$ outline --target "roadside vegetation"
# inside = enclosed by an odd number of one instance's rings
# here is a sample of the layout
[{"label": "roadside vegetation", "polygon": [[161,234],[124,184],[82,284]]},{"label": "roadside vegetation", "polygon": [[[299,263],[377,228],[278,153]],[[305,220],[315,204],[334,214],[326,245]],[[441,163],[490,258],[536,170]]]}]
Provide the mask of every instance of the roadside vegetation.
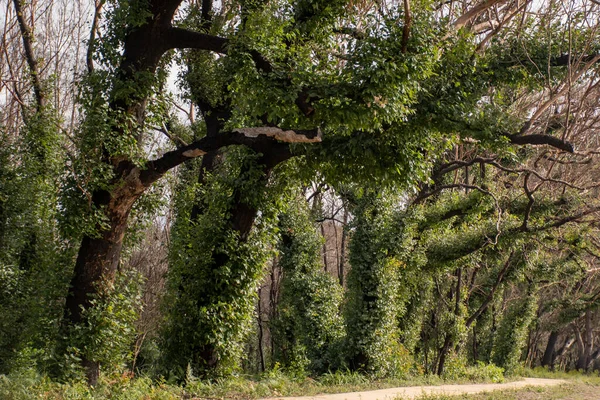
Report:
[{"label": "roadside vegetation", "polygon": [[209,382],[192,379],[183,386],[143,377],[132,377],[128,375],[101,376],[97,387],[90,388],[84,381],[64,383],[55,382],[32,371],[22,371],[13,375],[0,377],[0,398],[7,400],[33,399],[56,400],[70,399],[93,400],[113,399],[118,400],[155,400],[204,399],[222,399],[245,400],[284,396],[307,396],[320,394],[358,392],[396,387],[419,386],[431,386],[447,384],[498,383],[515,380],[525,377],[568,380],[568,384],[555,387],[535,387],[516,390],[505,390],[488,394],[445,396],[425,396],[419,399],[435,400],[468,399],[480,400],[537,399],[592,399],[600,387],[600,377],[596,374],[584,374],[574,371],[568,373],[552,372],[542,368],[530,369],[519,369],[518,374],[505,378],[496,371],[491,375],[486,371],[477,371],[473,369],[469,375],[455,378],[441,378],[436,375],[408,376],[403,379],[396,378],[374,379],[357,373],[347,372],[326,373],[316,379],[290,375],[277,370],[254,377],[234,376]]}]

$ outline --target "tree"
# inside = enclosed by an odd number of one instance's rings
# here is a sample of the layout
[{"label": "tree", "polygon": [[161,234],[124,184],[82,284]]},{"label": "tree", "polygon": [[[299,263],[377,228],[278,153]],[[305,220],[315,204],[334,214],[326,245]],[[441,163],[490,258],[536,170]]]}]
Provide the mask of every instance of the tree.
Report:
[{"label": "tree", "polygon": [[[489,105],[489,87],[507,86],[527,73],[519,53],[515,59],[505,45],[490,43],[490,59],[474,35],[454,32],[459,28],[474,28],[483,12],[493,6],[505,22],[523,10],[499,1],[482,1],[448,24],[445,13],[456,10],[454,4],[433,8],[430,2],[417,2],[396,8],[370,3],[349,5],[345,2],[270,2],[241,1],[212,6],[212,2],[192,3],[179,18],[177,0],[139,0],[127,2],[95,2],[95,18],[90,37],[87,75],[82,81],[79,101],[84,114],[73,138],[77,150],[70,163],[70,180],[60,204],[67,210],[62,227],[80,241],[73,277],[66,301],[64,325],[67,330],[90,324],[86,311],[110,297],[132,208],[153,184],[178,165],[203,155],[203,170],[211,172],[212,158],[236,145],[250,149],[248,171],[259,171],[251,177],[264,188],[276,166],[291,158],[303,159],[300,169],[309,174],[318,169],[331,180],[378,179],[397,182],[408,186],[426,180],[432,162],[462,135],[493,143],[548,144],[568,151],[573,149],[565,140],[537,130],[542,126],[532,119],[519,128],[493,120],[490,116],[512,114]],[[165,97],[161,95],[167,67],[174,49],[192,48],[209,54],[185,60],[191,74],[212,79],[192,81],[190,98],[199,106],[203,119],[191,140],[182,140],[169,128]],[[540,45],[534,59],[549,59],[561,69],[571,69],[570,79],[578,80],[595,60],[588,52],[579,58],[559,47],[548,50]],[[244,245],[260,209],[240,200],[231,206],[229,220]],[[175,141],[173,150],[155,155],[144,148],[155,124]],[[100,361],[87,355],[82,361],[87,369],[89,383],[97,381]],[[228,258],[219,259],[211,252],[215,271],[226,265]],[[534,115],[538,119],[549,107],[542,104]],[[474,113],[484,112],[489,118],[471,118]],[[527,120],[522,114],[506,121]]]}]

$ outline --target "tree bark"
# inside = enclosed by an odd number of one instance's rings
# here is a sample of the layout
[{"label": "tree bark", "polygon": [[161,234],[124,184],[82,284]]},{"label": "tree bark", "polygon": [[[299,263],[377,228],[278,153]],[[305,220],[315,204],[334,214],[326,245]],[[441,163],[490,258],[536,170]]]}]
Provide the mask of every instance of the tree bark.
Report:
[{"label": "tree bark", "polygon": [[258,290],[257,318],[258,328],[258,348],[260,367],[260,371],[263,372],[265,371],[265,361],[263,341],[264,336],[262,320],[262,309],[261,305],[262,299],[262,291],[263,287],[261,285]]},{"label": "tree bark", "polygon": [[34,53],[33,46],[34,35],[32,29],[28,24],[24,17],[21,4],[21,0],[13,0],[14,5],[23,43],[27,63],[29,67],[31,80],[33,87],[36,104],[36,111],[40,113],[45,103],[45,96],[40,77],[39,65]]},{"label": "tree bark", "polygon": [[592,313],[589,309],[585,314],[585,320],[584,327],[585,325],[584,337],[578,328],[574,324],[574,329],[576,336],[578,347],[578,351],[579,355],[576,364],[576,369],[586,371],[588,367],[591,360],[591,356],[593,344],[592,315]]},{"label": "tree bark", "polygon": [[338,268],[338,277],[340,286],[343,287],[344,285],[344,280],[346,256],[346,249],[347,227],[346,227],[348,220],[348,211],[344,204],[343,224],[342,231],[341,243],[340,256]]},{"label": "tree bark", "polygon": [[548,342],[543,356],[541,365],[549,367],[552,370],[554,366],[555,354],[555,347],[559,337],[559,331],[552,331],[549,336]]}]

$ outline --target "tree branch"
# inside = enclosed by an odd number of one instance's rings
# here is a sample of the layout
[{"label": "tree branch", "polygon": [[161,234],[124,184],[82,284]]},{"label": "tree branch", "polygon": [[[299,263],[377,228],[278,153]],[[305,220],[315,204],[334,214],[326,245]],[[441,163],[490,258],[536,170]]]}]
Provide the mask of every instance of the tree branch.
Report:
[{"label": "tree branch", "polygon": [[95,8],[94,15],[90,32],[86,56],[86,61],[88,73],[92,73],[94,70],[93,55],[97,28],[100,17],[101,10],[106,0],[96,0],[95,4]]},{"label": "tree branch", "polygon": [[266,155],[269,153],[270,160],[266,161],[276,164],[290,157],[289,143],[304,142],[298,139],[303,137],[312,142],[320,142],[320,131],[316,129],[312,131],[300,130],[286,130],[270,127],[262,128],[244,128],[214,136],[207,136],[195,142],[166,153],[160,158],[148,162],[146,169],[140,173],[140,181],[147,187],[160,178],[168,171],[186,161],[230,145],[244,145]]},{"label": "tree branch", "polygon": [[507,135],[511,143],[519,145],[523,145],[527,144],[534,145],[548,145],[567,152],[572,153],[574,152],[574,148],[572,144],[559,138],[550,135],[540,134],[535,134],[523,135],[519,134]]},{"label": "tree branch", "polygon": [[508,258],[501,271],[499,272],[493,285],[485,300],[477,310],[466,320],[465,325],[468,329],[474,321],[485,311],[493,299],[493,297],[497,289],[502,282],[507,271],[511,263],[512,258],[514,254],[514,249],[510,254]]},{"label": "tree branch", "polygon": [[453,29],[458,30],[463,27],[469,23],[480,14],[485,11],[497,4],[506,2],[508,0],[484,0],[471,8],[465,13],[458,18],[453,24]]},{"label": "tree branch", "polygon": [[32,31],[24,17],[20,0],[13,0],[19,27],[20,28],[26,59],[29,67],[36,103],[36,108],[38,112],[43,108],[45,101],[42,85],[39,74],[39,66],[33,50],[33,46],[32,43],[34,39],[33,31]]},{"label": "tree branch", "polygon": [[333,30],[334,33],[343,34],[348,35],[355,39],[360,40],[367,38],[367,36],[365,32],[355,28],[349,27],[341,27],[343,28],[338,28]]},{"label": "tree branch", "polygon": [[165,42],[166,50],[188,48],[211,51],[222,54],[227,54],[227,48],[230,43],[229,39],[177,27],[172,27],[165,33]]}]

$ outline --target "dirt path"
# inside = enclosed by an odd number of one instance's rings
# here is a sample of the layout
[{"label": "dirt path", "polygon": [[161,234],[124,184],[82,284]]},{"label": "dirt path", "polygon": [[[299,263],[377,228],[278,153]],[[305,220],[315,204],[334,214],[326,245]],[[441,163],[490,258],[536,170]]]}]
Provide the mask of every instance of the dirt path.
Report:
[{"label": "dirt path", "polygon": [[454,394],[471,394],[501,390],[522,388],[526,386],[553,386],[568,383],[565,380],[553,379],[525,378],[524,380],[499,384],[475,384],[453,385],[427,386],[403,387],[360,392],[333,394],[328,394],[300,397],[283,397],[264,399],[265,400],[276,400],[280,399],[289,400],[383,400],[408,399],[414,399],[427,394],[445,394],[449,395]]}]

